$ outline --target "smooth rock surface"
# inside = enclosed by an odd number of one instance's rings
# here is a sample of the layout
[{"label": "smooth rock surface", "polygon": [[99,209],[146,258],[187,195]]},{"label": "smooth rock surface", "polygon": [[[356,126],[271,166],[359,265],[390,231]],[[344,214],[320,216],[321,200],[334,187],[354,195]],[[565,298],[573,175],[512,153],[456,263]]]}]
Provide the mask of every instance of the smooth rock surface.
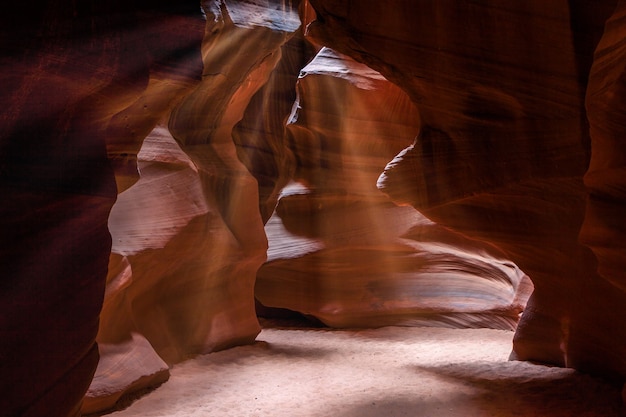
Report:
[{"label": "smooth rock surface", "polygon": [[123,394],[147,388],[153,388],[168,380],[170,374],[168,365],[156,354],[148,341],[140,335],[133,333],[128,341],[114,344],[99,343],[99,351],[101,356],[95,376],[85,396],[81,410],[84,415],[104,410],[113,407]]},{"label": "smooth rock surface", "polygon": [[[98,339],[107,349],[100,352],[103,357],[89,392],[85,410],[94,411],[112,406],[121,395],[163,381],[163,371],[144,364],[144,355],[149,354],[170,365],[188,357],[254,341],[260,329],[256,316],[253,291],[256,271],[266,258],[267,243],[259,210],[259,194],[256,180],[239,160],[232,133],[253,95],[266,82],[281,56],[280,48],[300,26],[297,7],[282,8],[280,2],[209,2],[203,3],[206,25],[202,46],[202,77],[193,87],[179,92],[159,122],[146,137],[137,156],[139,180],[120,194],[108,220],[113,244],[104,305]],[[123,364],[106,357],[118,346],[125,351]],[[145,118],[132,105],[127,111],[129,117],[145,123]],[[137,102],[149,101],[152,93],[148,88],[140,97]],[[123,371],[134,377],[133,382],[119,376]]]},{"label": "smooth rock surface", "polygon": [[[626,305],[626,293],[597,273],[597,257],[578,240],[587,207],[587,190],[582,182],[589,163],[589,144],[592,139],[595,156],[604,149],[603,134],[589,135],[585,103],[590,69],[594,60],[594,51],[604,31],[604,24],[613,11],[617,2],[500,2],[460,3],[395,1],[382,3],[348,1],[310,0],[319,17],[307,30],[316,40],[370,65],[406,91],[421,113],[420,137],[388,166],[378,185],[396,202],[413,205],[432,220],[478,239],[495,244],[533,280],[535,288],[516,334],[512,357],[572,367],[622,379],[626,378],[624,352]],[[614,30],[604,37],[607,45],[625,38],[622,31]],[[604,222],[622,222],[615,211],[603,211]],[[605,90],[587,98],[588,109]],[[593,168],[586,181],[593,187],[593,175],[601,170]],[[612,24],[618,26],[622,15],[619,8]],[[607,47],[606,52],[618,56],[622,51]],[[600,107],[590,119],[602,120]],[[621,64],[614,64],[613,76],[620,74]],[[616,248],[616,258],[623,259],[623,251]],[[592,210],[587,221],[594,222]],[[596,129],[606,128],[601,121]]]},{"label": "smooth rock surface", "polygon": [[245,110],[242,119],[233,128],[233,140],[236,144],[237,156],[258,182],[259,194],[259,207],[264,224],[268,220],[275,208],[280,191],[293,177],[296,163],[293,153],[289,146],[285,123],[290,113],[296,97],[295,85],[300,71],[315,54],[314,48],[306,42],[301,29],[281,47],[281,58],[265,84],[254,94]]},{"label": "smooth rock surface", "polygon": [[[466,316],[490,305],[509,327],[529,288],[511,259],[534,280],[535,290],[515,335],[513,357],[571,367],[624,381],[626,374],[625,218],[624,93],[624,1],[577,1],[385,2],[314,0],[299,2],[251,0],[205,1],[35,0],[9,4],[0,16],[0,94],[7,104],[0,119],[0,256],[4,276],[0,287],[0,410],[9,417],[78,417],[86,391],[85,411],[107,408],[126,392],[160,383],[167,377],[167,367],[191,355],[253,341],[260,328],[254,312],[254,276],[266,257],[265,220],[270,241],[268,272],[260,275],[257,294],[277,305],[300,309],[337,326],[404,322],[422,323],[415,315],[447,308],[438,323],[490,321],[493,317]],[[298,104],[285,131],[281,128],[295,94],[291,89],[299,69],[303,69]],[[309,67],[303,65],[323,44],[368,64],[371,70],[326,50]],[[283,186],[295,178],[305,189],[284,192],[276,216],[269,218]],[[415,275],[425,265],[452,284],[442,288],[431,274]],[[433,296],[420,304],[402,297],[416,291]],[[392,203],[415,207],[454,233],[426,221],[411,208]],[[299,38],[299,15],[307,28],[310,45]],[[297,271],[299,279],[285,285],[286,268]],[[464,273],[471,269],[483,276],[478,280]],[[97,340],[102,343],[99,369]]]},{"label": "smooth rock surface", "polygon": [[411,142],[419,128],[419,115],[406,95],[377,72],[330,49],[324,47],[301,72],[298,82],[298,98],[287,127],[296,161],[295,177],[301,184],[294,183],[283,190],[275,213],[266,226],[269,243],[268,261],[258,272],[255,293],[262,306],[292,310],[313,317],[332,327],[365,327],[393,325],[514,328],[529,294],[528,279],[513,263],[498,259],[498,251],[448,231],[427,220],[413,208],[396,206],[376,188],[376,180],[394,154]]},{"label": "smooth rock surface", "polygon": [[[623,377],[626,373],[626,350],[623,309],[626,291],[626,201],[626,151],[624,144],[626,129],[626,68],[624,62],[626,51],[624,40],[626,36],[626,3],[621,0],[612,15],[606,22],[605,31],[595,52],[593,64],[590,72],[586,100],[587,117],[589,118],[592,149],[590,164],[584,179],[590,194],[587,200],[585,215],[580,235],[581,242],[591,248],[598,261],[598,273],[606,280],[605,287],[610,296],[600,298],[593,315],[580,317],[589,325],[585,327],[585,334],[578,334],[579,338],[590,338],[596,345],[580,358],[590,368],[601,367],[606,360],[615,368],[611,370]],[[623,391],[623,398],[626,403],[626,385]],[[607,343],[607,339],[614,339],[616,343]],[[597,321],[604,324],[600,327],[596,326]]]}]

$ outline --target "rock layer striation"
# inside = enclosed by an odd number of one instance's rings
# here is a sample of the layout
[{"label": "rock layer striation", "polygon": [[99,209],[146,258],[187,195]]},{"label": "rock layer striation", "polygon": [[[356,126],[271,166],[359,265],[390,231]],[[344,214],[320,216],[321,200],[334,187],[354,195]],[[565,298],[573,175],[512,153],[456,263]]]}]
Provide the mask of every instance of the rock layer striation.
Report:
[{"label": "rock layer striation", "polygon": [[[297,6],[283,8],[280,2],[253,2],[247,3],[209,1],[202,3],[206,20],[202,42],[202,77],[189,89],[179,90],[143,143],[137,156],[139,177],[136,183],[120,194],[108,221],[113,241],[111,259],[98,340],[103,356],[82,411],[89,412],[111,407],[122,394],[164,381],[163,363],[170,365],[188,357],[254,341],[260,329],[256,316],[253,293],[256,271],[266,258],[267,243],[259,210],[259,193],[256,180],[239,160],[233,133],[252,97],[267,81],[281,57],[281,48],[300,26]],[[128,118],[146,122],[141,112],[145,109],[133,104],[123,112]],[[147,89],[136,102],[150,101],[152,92]],[[117,360],[107,360],[111,352]]]},{"label": "rock layer striation", "polygon": [[[594,63],[594,51],[604,31],[604,24],[615,8],[615,2],[487,2],[450,4],[435,1],[370,3],[310,0],[319,18],[309,26],[309,33],[319,41],[372,66],[407,92],[421,113],[421,131],[415,143],[400,153],[387,167],[378,184],[395,202],[412,204],[432,220],[499,247],[532,278],[535,288],[516,334],[512,357],[545,362],[625,379],[624,352],[625,329],[620,324],[626,315],[626,294],[618,284],[624,279],[608,273],[608,252],[623,258],[622,250],[606,251],[596,244],[589,245],[600,255],[602,276],[598,273],[596,256],[578,239],[586,212],[589,226],[597,214],[608,223],[614,222],[615,211],[594,212],[598,198],[592,198],[589,210],[583,177],[589,164],[589,142],[593,142],[594,162],[585,180],[597,197],[599,188],[613,189],[615,175],[602,179],[601,173],[611,172],[601,154],[619,129],[609,122],[618,115],[599,103],[603,93],[618,98],[619,82],[608,82],[599,75],[608,72],[619,79],[620,66],[602,58],[622,53],[609,45],[619,45],[620,7],[609,22]],[[612,86],[610,90],[587,90],[599,84]],[[587,113],[593,125],[591,138],[587,123]]]},{"label": "rock layer striation", "polygon": [[528,296],[527,278],[514,264],[500,260],[498,251],[449,231],[427,220],[413,208],[396,206],[376,188],[376,180],[389,160],[412,141],[419,128],[419,114],[405,93],[372,69],[328,48],[322,48],[312,61],[301,70],[297,86],[298,98],[286,128],[296,162],[295,182],[283,190],[275,213],[266,226],[269,243],[268,261],[258,272],[255,294],[263,306],[296,311],[334,327],[365,327],[395,325],[514,328]]}]

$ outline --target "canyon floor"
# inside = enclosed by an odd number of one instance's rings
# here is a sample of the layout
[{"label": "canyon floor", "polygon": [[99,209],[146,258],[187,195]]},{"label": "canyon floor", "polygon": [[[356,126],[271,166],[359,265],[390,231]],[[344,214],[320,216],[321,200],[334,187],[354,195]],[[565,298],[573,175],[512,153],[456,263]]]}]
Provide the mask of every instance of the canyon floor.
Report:
[{"label": "canyon floor", "polygon": [[274,323],[264,328],[254,344],[197,357],[172,367],[170,381],[136,399],[125,399],[109,417],[229,417],[275,416],[302,417],[363,417],[430,416],[434,417],[523,416],[626,416],[619,389],[601,380],[566,369],[508,360],[514,332],[488,329],[461,329],[394,327],[362,330],[335,330],[323,328],[278,326]]}]

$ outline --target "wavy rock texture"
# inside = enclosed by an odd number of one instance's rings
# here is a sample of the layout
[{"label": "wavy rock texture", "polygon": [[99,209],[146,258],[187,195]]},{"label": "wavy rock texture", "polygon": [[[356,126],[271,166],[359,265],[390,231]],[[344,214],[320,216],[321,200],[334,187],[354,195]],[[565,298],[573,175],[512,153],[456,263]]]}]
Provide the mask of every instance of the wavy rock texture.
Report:
[{"label": "wavy rock texture", "polygon": [[586,101],[588,118],[590,122],[592,142],[592,153],[590,166],[585,176],[585,183],[591,192],[582,233],[584,243],[590,246],[599,260],[599,270],[602,276],[616,286],[626,291],[626,260],[622,254],[626,251],[626,242],[623,238],[626,228],[626,218],[622,214],[626,199],[626,153],[622,146],[626,124],[625,112],[626,88],[626,45],[624,41],[626,30],[626,3],[620,2],[618,7],[607,23],[604,35],[597,49],[589,80]]},{"label": "wavy rock texture", "polygon": [[[609,289],[614,294],[612,303],[607,305],[601,300],[595,317],[584,318],[589,322],[612,317],[607,327],[599,328],[590,324],[590,336],[604,348],[599,354],[611,356],[611,362],[619,366],[616,370],[622,376],[626,374],[626,366],[623,359],[626,355],[626,346],[624,342],[623,310],[614,310],[614,303],[620,303],[623,307],[626,290],[626,219],[624,212],[626,205],[626,151],[624,147],[626,128],[626,19],[626,2],[620,1],[611,18],[607,21],[604,34],[596,50],[589,78],[586,100],[586,105],[592,141],[592,152],[590,166],[584,178],[590,193],[581,234],[581,241],[592,249],[598,260],[598,272],[610,285]],[[621,345],[606,347],[607,329],[616,337],[621,337]],[[598,358],[584,358],[595,367]],[[626,403],[626,385],[622,395]]]},{"label": "wavy rock texture", "polygon": [[[111,237],[107,226],[110,210],[118,193],[138,181],[136,155],[144,138],[175,103],[179,96],[199,82],[202,68],[200,49],[204,26],[197,4],[191,6],[182,1],[168,7],[158,2],[75,2],[56,0],[17,5],[2,17],[2,46],[3,52],[2,93],[12,104],[2,118],[1,163],[3,199],[12,203],[3,206],[2,262],[9,277],[2,292],[3,313],[0,317],[2,377],[2,414],[9,416],[66,416],[79,414],[82,400],[98,364],[97,331],[111,249]],[[104,345],[100,364],[108,366],[114,350]],[[124,368],[130,376],[137,372],[137,366]]]},{"label": "wavy rock texture", "polygon": [[[419,110],[423,125],[416,143],[398,155],[380,179],[379,187],[398,202],[411,204],[436,222],[499,247],[534,280],[535,289],[516,333],[513,357],[546,362],[625,379],[624,351],[626,306],[625,293],[598,274],[595,255],[577,240],[586,210],[587,193],[582,180],[589,161],[588,148],[589,140],[584,99],[595,47],[602,35],[604,23],[615,7],[615,2],[475,2],[451,5],[443,2],[373,2],[310,0],[320,18],[309,26],[309,33],[318,40],[371,66],[406,91]],[[598,132],[594,138],[594,155],[606,147]],[[616,29],[604,39],[607,45],[624,37]],[[599,170],[593,168],[586,181],[593,186],[593,177]],[[608,210],[599,216],[613,219],[615,213]],[[620,64],[612,64],[617,75]],[[595,117],[602,118],[600,106]],[[620,260],[624,253],[616,247]]]},{"label": "wavy rock texture", "polygon": [[[308,27],[317,45],[327,44],[371,66],[407,93],[412,104],[375,72],[341,60],[328,51],[306,70],[299,100],[302,108],[294,113],[286,136],[281,127],[294,93],[286,89],[312,50],[293,36],[299,25],[296,1],[203,1],[204,20],[197,1],[34,0],[12,3],[0,16],[0,93],[7,103],[0,119],[0,259],[4,273],[0,289],[0,408],[6,416],[79,416],[83,394],[88,393],[83,410],[93,411],[108,407],[123,393],[165,381],[169,365],[189,355],[252,341],[259,329],[252,302],[255,273],[266,257],[263,222],[269,218],[281,188],[292,175],[306,188],[284,193],[277,215],[269,220],[270,261],[261,272],[256,294],[268,303],[301,309],[334,325],[362,325],[361,314],[374,323],[419,323],[434,310],[449,309],[437,318],[443,325],[494,322],[510,326],[528,288],[518,269],[500,258],[512,259],[534,280],[535,290],[517,332],[513,355],[625,379],[624,193],[623,111],[624,1],[583,1],[381,2],[312,0],[300,9],[304,23],[314,21],[313,5],[321,18]],[[377,183],[396,202],[414,206],[438,222],[489,244],[478,245],[428,222],[409,207],[395,207],[374,188],[383,166],[393,159]],[[284,268],[296,269],[299,281],[284,285]],[[440,295],[433,270],[452,284]],[[433,295],[420,304],[401,296],[416,293]],[[368,282],[354,291],[352,277],[365,274]],[[461,266],[485,276],[478,280],[458,271]],[[403,133],[409,125],[420,131],[417,141]],[[489,318],[475,313],[490,305]],[[453,293],[458,284],[472,295]],[[259,108],[269,113],[259,121]]]},{"label": "wavy rock texture", "polygon": [[298,30],[290,40],[281,47],[281,59],[267,81],[252,98],[245,111],[242,119],[233,130],[233,139],[236,145],[238,157],[258,182],[259,194],[259,207],[264,224],[268,220],[275,208],[281,190],[293,176],[295,168],[295,158],[289,147],[285,129],[285,124],[296,98],[295,86],[299,72],[316,53],[304,39],[302,30]]},{"label": "wavy rock texture", "polygon": [[[11,416],[77,416],[98,361],[96,339],[100,309],[105,298],[99,336],[101,361],[84,408],[91,411],[109,405],[124,391],[166,379],[168,364],[188,354],[253,340],[259,329],[254,310],[253,293],[254,273],[265,258],[266,241],[261,220],[256,182],[237,158],[230,134],[253,93],[263,84],[278,59],[278,50],[299,25],[296,7],[279,2],[204,2],[205,22],[197,1],[35,1],[10,8],[2,17],[2,94],[11,104],[3,114],[0,147],[0,169],[3,198],[1,257],[7,276],[2,285],[2,313],[0,317],[2,377],[1,414]],[[109,220],[109,213],[116,198],[116,184],[120,197]],[[112,254],[109,227],[116,238]]]},{"label": "wavy rock texture", "polygon": [[441,325],[455,327],[475,327],[514,328],[530,291],[524,274],[512,263],[499,260],[476,243],[444,229],[427,220],[411,207],[397,207],[376,189],[376,180],[388,161],[412,140],[419,127],[419,115],[406,95],[376,72],[327,48],[323,48],[301,72],[298,82],[298,101],[287,126],[297,164],[295,178],[306,185],[293,184],[283,191],[275,214],[266,226],[269,242],[268,262],[258,272],[255,294],[263,306],[293,310],[318,319],[327,325],[337,327],[366,327],[390,325]]},{"label": "wavy rock texture", "polygon": [[296,7],[284,8],[281,2],[203,2],[207,23],[202,44],[203,68],[202,78],[191,91],[171,88],[171,96],[150,90],[150,83],[142,96],[117,117],[147,125],[144,106],[156,93],[156,99],[165,100],[167,126],[157,125],[144,141],[138,156],[139,180],[120,195],[111,212],[109,223],[113,244],[110,267],[98,341],[108,348],[100,351],[103,356],[82,411],[89,412],[111,407],[122,394],[167,380],[167,365],[194,355],[253,341],[260,330],[255,311],[253,291],[256,271],[266,258],[267,243],[259,210],[257,182],[238,158],[232,135],[235,124],[241,119],[251,98],[268,79],[281,56],[280,48],[300,26]]}]

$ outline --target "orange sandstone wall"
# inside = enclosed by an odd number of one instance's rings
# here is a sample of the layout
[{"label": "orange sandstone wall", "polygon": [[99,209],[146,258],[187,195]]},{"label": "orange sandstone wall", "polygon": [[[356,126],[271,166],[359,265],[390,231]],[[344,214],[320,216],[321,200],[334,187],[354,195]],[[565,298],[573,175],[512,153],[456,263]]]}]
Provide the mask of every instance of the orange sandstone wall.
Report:
[{"label": "orange sandstone wall", "polygon": [[[610,172],[599,159],[607,143],[614,143],[620,111],[599,104],[599,97],[619,97],[619,81],[609,83],[611,90],[587,91],[588,86],[606,85],[605,72],[618,81],[621,65],[608,58],[622,53],[609,47],[626,36],[619,30],[621,7],[609,24],[594,63],[594,51],[603,33],[605,20],[613,13],[615,2],[511,2],[490,1],[465,3],[432,1],[416,2],[309,1],[319,16],[308,28],[311,37],[373,67],[408,93],[420,112],[422,129],[415,143],[397,156],[388,166],[379,180],[379,187],[397,202],[411,204],[430,218],[463,233],[498,246],[529,275],[536,287],[517,331],[512,357],[534,360],[625,378],[624,352],[626,300],[621,277],[606,271],[624,256],[620,244],[608,251],[595,244],[591,245],[602,261],[599,275],[597,256],[578,239],[586,212],[589,226],[599,214],[605,223],[621,227],[614,199],[610,209],[598,213],[597,197],[587,206],[588,191],[582,180],[589,164],[589,144],[592,139],[594,158],[585,182],[595,191],[600,183],[612,189],[617,174],[598,181],[600,172]],[[584,95],[593,129],[590,139]]]},{"label": "orange sandstone wall", "polygon": [[[266,258],[267,243],[261,215],[258,182],[239,158],[233,131],[255,93],[267,82],[282,56],[281,48],[300,27],[297,5],[286,7],[280,2],[227,2],[207,1],[202,4],[206,20],[201,46],[202,70],[200,79],[190,88],[177,90],[145,139],[138,155],[139,180],[120,194],[108,221],[113,240],[109,272],[98,340],[102,358],[86,397],[83,412],[111,407],[122,394],[167,380],[167,366],[194,355],[253,341],[260,330],[255,311],[254,286],[257,271]],[[159,91],[145,90],[123,114],[130,119],[145,123],[146,101],[166,98],[172,83],[168,80]],[[185,67],[186,60],[175,59],[172,63]]]},{"label": "orange sandstone wall", "polygon": [[265,258],[266,241],[259,209],[257,183],[239,159],[231,134],[252,95],[264,84],[280,57],[280,48],[300,25],[297,4],[278,2],[203,2],[204,12],[196,1],[36,1],[14,5],[2,14],[2,95],[9,104],[1,119],[0,184],[3,194],[0,255],[6,276],[2,283],[0,324],[2,375],[0,381],[2,414],[10,416],[78,416],[83,396],[95,375],[82,410],[91,411],[109,406],[124,392],[167,379],[167,365],[187,355],[254,340],[259,328],[254,309],[253,287],[256,270]]},{"label": "orange sandstone wall", "polygon": [[287,125],[290,147],[295,159],[295,181],[282,191],[276,211],[265,227],[269,242],[268,262],[258,271],[255,294],[263,306],[296,311],[335,327],[365,327],[393,325],[514,328],[528,296],[527,276],[498,251],[449,231],[426,219],[412,207],[397,206],[376,187],[377,178],[394,155],[412,143],[419,129],[419,113],[404,92],[372,69],[328,48],[324,48],[301,70],[297,85],[298,97]]},{"label": "orange sandstone wall", "polygon": [[[406,323],[428,308],[408,303],[380,275],[364,284],[356,279],[357,292],[334,286],[344,270],[367,255],[376,268],[387,264],[397,276],[432,261],[442,240],[469,249],[468,236],[495,255],[512,259],[533,281],[535,289],[516,334],[512,357],[573,367],[623,380],[626,376],[624,205],[623,125],[625,9],[623,1],[484,1],[480,2],[312,0],[303,4],[280,1],[203,1],[170,1],[123,0],[95,1],[37,0],[15,4],[0,15],[0,91],[7,104],[0,119],[0,260],[4,270],[0,291],[0,408],[5,416],[73,416],[111,406],[123,393],[167,380],[169,365],[187,356],[254,340],[259,328],[254,309],[255,274],[261,266],[256,295],[265,303],[316,315],[334,325]],[[456,275],[451,281],[490,294],[509,327],[523,302],[525,276],[506,260],[477,271],[507,285],[502,292],[485,291],[494,283]],[[375,69],[359,68],[370,76],[345,80],[358,64],[342,75],[326,62],[309,76],[301,73],[299,110],[289,114],[298,72],[323,44]],[[321,266],[321,283],[334,291],[310,294],[305,278],[286,289],[284,270],[297,268],[306,279]],[[373,117],[379,99],[357,83],[378,83],[386,94],[406,93],[400,107],[389,106]],[[374,141],[359,117],[382,118],[384,143]],[[366,102],[344,121],[342,99]],[[300,13],[315,47],[297,36]],[[407,206],[411,205],[433,220],[466,236],[444,231]],[[417,131],[398,140],[397,127],[411,125]],[[361,233],[376,222],[386,235]],[[265,221],[270,239],[270,262],[263,264],[266,254]],[[302,186],[279,193],[292,178]],[[393,304],[395,316],[380,313]],[[476,267],[463,256],[458,264]]]}]

